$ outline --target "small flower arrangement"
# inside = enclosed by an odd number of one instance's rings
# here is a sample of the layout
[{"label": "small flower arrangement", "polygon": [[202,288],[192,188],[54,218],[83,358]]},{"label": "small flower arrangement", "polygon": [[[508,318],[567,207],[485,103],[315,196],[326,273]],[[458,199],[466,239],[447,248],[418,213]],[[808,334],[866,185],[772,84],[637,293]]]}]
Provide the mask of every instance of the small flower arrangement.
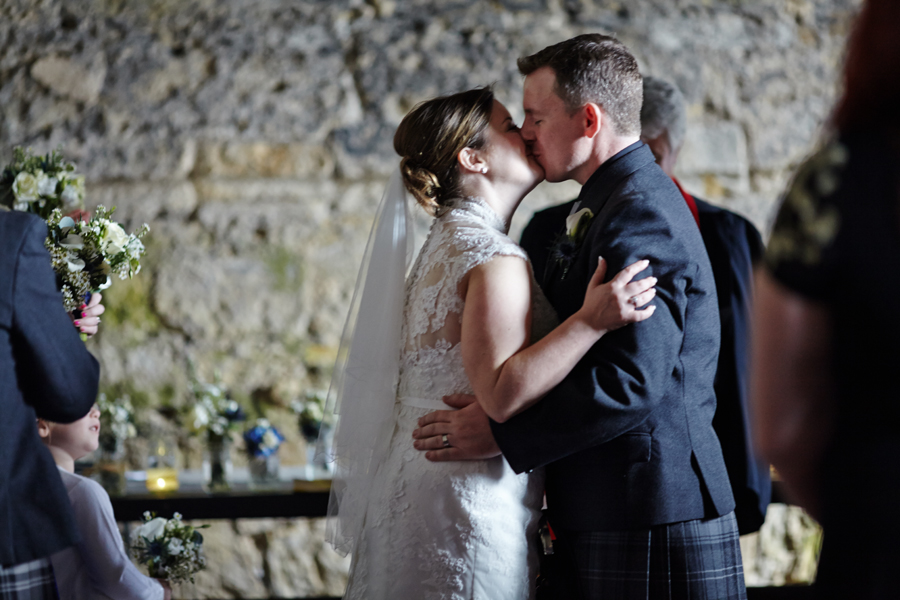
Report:
[{"label": "small flower arrangement", "polygon": [[551,253],[551,257],[563,267],[562,279],[564,279],[584,240],[590,223],[594,216],[593,212],[586,207],[566,217],[566,232],[556,243]]},{"label": "small flower arrangement", "polygon": [[330,424],[325,416],[325,405],[327,397],[327,392],[320,390],[311,390],[306,392],[303,400],[294,400],[291,404],[291,408],[298,416],[299,425],[301,434],[308,443],[312,443],[316,441],[323,425],[329,426]]},{"label": "small flower arrangement", "polygon": [[223,438],[237,429],[239,423],[246,420],[246,416],[240,404],[231,398],[217,376],[214,384],[205,382],[198,378],[191,367],[191,389],[195,401],[190,409],[189,420],[189,427],[196,434],[205,434],[210,438]]},{"label": "small flower arrangement", "polygon": [[76,173],[74,165],[63,160],[61,153],[56,151],[43,156],[34,156],[30,149],[24,150],[17,146],[13,151],[13,160],[0,174],[0,205],[14,210],[34,213],[46,221],[52,212],[57,209],[64,213],[82,209],[85,192],[84,177]]},{"label": "small flower arrangement", "polygon": [[279,431],[266,419],[262,418],[256,420],[255,425],[251,428],[244,432],[243,436],[246,446],[248,454],[252,457],[268,457],[276,453],[278,449],[285,439]]},{"label": "small flower arrangement", "polygon": [[113,400],[109,399],[105,393],[100,393],[97,402],[100,412],[100,447],[109,451],[113,451],[119,442],[134,437],[137,433],[134,421],[134,410],[129,395],[124,395]]},{"label": "small flower arrangement", "polygon": [[187,580],[194,584],[194,575],[207,566],[202,551],[203,538],[197,529],[208,527],[208,525],[194,527],[183,523],[181,514],[176,511],[171,519],[159,517],[149,511],[144,513],[144,523],[133,532],[131,539],[131,554],[136,561],[147,566],[150,577],[168,580],[172,583],[178,583]]}]

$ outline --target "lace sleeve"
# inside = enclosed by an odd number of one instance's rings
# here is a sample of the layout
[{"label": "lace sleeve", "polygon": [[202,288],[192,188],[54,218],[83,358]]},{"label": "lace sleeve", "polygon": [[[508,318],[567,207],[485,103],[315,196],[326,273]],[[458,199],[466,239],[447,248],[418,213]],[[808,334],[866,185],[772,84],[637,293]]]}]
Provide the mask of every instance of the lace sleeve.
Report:
[{"label": "lace sleeve", "polygon": [[457,326],[461,321],[464,302],[459,293],[459,285],[472,269],[499,256],[515,256],[527,261],[527,253],[503,233],[461,216],[453,216],[436,221],[415,265],[408,284],[408,300],[406,324],[408,328],[407,340],[415,340],[414,346],[433,345],[438,336],[452,343],[459,342],[458,335],[433,335],[444,330],[449,315],[454,314]]}]

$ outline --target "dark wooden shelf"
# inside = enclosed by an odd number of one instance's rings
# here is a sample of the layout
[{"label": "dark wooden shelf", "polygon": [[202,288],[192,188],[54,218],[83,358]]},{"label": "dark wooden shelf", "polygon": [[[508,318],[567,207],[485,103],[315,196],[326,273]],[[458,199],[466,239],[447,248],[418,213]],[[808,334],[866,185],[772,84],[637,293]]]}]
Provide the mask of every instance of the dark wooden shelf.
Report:
[{"label": "dark wooden shelf", "polygon": [[130,482],[126,495],[110,497],[117,521],[123,522],[143,520],[143,512],[149,511],[168,518],[175,512],[181,513],[186,520],[263,518],[325,517],[329,498],[329,483],[325,481],[297,482],[283,482],[273,489],[251,490],[244,486],[236,486],[230,492],[213,494],[205,493],[199,488],[187,487],[172,493],[149,493],[143,486]]}]

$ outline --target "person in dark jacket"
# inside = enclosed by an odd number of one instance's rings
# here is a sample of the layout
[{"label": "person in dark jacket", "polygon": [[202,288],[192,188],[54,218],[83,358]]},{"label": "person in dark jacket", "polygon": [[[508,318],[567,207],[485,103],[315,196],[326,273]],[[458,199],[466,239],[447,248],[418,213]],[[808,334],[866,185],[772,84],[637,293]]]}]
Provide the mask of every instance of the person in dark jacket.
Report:
[{"label": "person in dark jacket", "polygon": [[735,513],[741,535],[760,530],[772,495],[768,462],[760,458],[754,450],[749,407],[749,355],[753,270],[763,256],[764,248],[760,234],[754,225],[744,217],[688,194],[674,176],[674,168],[685,138],[686,122],[686,108],[683,96],[676,86],[660,78],[644,77],[644,98],[641,115],[643,140],[654,153],[658,163],[677,185],[697,222],[710,260],[716,285],[721,327],[721,345],[715,384],[717,407],[713,424],[720,441],[736,504]]},{"label": "person in dark jacket", "polygon": [[[61,423],[73,422],[87,414],[96,399],[99,376],[99,364],[86,348],[64,307],[48,253],[43,244],[47,231],[43,221],[33,215],[20,212],[0,211],[0,415],[0,594],[0,598],[57,598],[49,555],[77,543],[78,535],[67,494],[52,457],[40,440],[36,426],[37,416]],[[79,316],[78,325],[87,334],[95,333],[102,309],[99,293]]]},{"label": "person in dark jacket", "polygon": [[[772,494],[768,463],[754,452],[749,407],[749,354],[753,269],[762,257],[764,248],[759,231],[746,218],[688,194],[674,176],[674,168],[685,138],[686,126],[686,109],[683,96],[676,86],[661,79],[647,76],[643,80],[643,101],[641,113],[642,139],[653,152],[657,163],[678,187],[698,226],[711,264],[716,286],[721,327],[721,343],[715,382],[717,405],[713,425],[720,441],[736,504],[735,513],[741,535],[758,531],[763,523]],[[523,231],[520,244],[527,250],[537,276],[545,272],[553,244],[564,232],[564,222],[574,205],[572,201],[537,211]]]},{"label": "person in dark jacket", "polygon": [[[585,235],[565,235],[551,251],[543,274],[537,273],[541,287],[562,320],[577,310],[599,256],[606,260],[612,272],[643,257],[652,261],[645,274],[658,277],[654,318],[610,333],[594,346],[566,378],[535,405],[502,423],[489,421],[470,398],[450,397],[447,402],[457,411],[437,411],[423,417],[414,436],[429,460],[461,460],[501,452],[517,473],[545,467],[548,517],[557,537],[556,546],[566,572],[559,577],[559,598],[746,598],[733,496],[718,439],[712,426],[715,409],[714,383],[719,347],[719,321],[714,277],[699,230],[677,187],[656,163],[652,151],[639,139],[642,84],[635,59],[619,41],[597,34],[587,34],[556,44],[518,62],[524,76],[524,135],[550,183],[573,179],[583,184],[574,216],[580,213]],[[450,448],[440,447],[443,433],[453,442]]]}]

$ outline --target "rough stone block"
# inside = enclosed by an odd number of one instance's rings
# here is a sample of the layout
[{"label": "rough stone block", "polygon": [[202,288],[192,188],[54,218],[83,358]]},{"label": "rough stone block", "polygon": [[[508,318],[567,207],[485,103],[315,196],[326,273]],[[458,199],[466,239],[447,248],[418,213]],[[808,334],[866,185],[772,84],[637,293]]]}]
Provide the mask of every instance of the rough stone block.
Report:
[{"label": "rough stone block", "polygon": [[87,67],[66,57],[50,56],[41,59],[34,63],[31,69],[32,77],[58,94],[86,103],[93,103],[97,101],[103,86],[107,71],[106,60],[104,54],[98,54]]},{"label": "rough stone block", "polygon": [[690,122],[687,128],[684,145],[679,156],[676,172],[688,175],[706,173],[739,176],[748,174],[747,147],[745,135],[739,124],[733,123],[715,123],[711,124]]},{"label": "rough stone block", "polygon": [[295,143],[289,144],[272,144],[264,141],[246,142],[233,141],[225,142],[206,141],[199,144],[196,162],[191,175],[195,177],[227,178],[327,178],[333,174],[334,160],[323,147]]}]

